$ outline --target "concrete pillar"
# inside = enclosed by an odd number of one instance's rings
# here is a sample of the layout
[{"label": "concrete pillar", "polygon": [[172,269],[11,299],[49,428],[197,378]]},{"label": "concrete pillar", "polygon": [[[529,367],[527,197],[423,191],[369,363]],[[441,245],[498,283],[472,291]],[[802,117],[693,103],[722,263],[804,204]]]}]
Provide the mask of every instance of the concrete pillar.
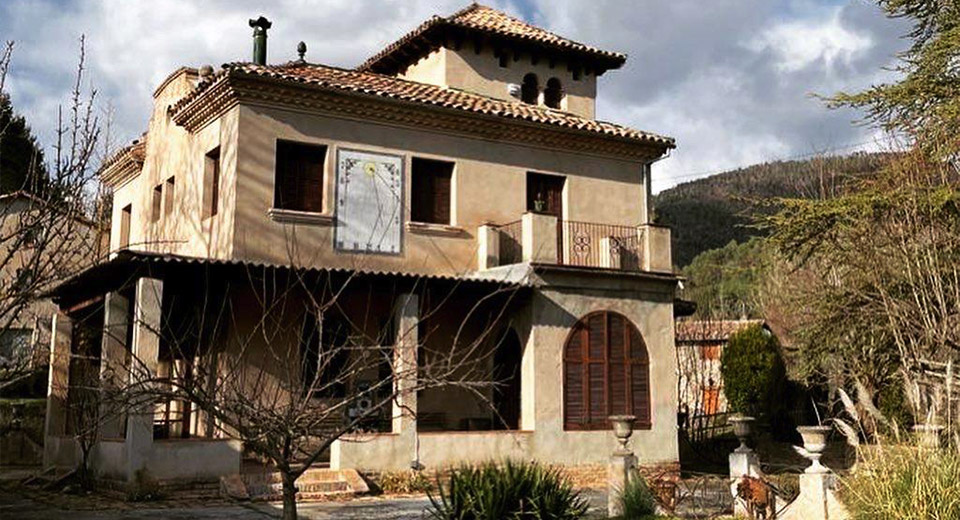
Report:
[{"label": "concrete pillar", "polygon": [[616,237],[602,237],[600,240],[600,260],[601,264],[600,267],[611,269],[620,269],[622,264],[621,259],[621,250],[619,245],[620,243]]},{"label": "concrete pillar", "polygon": [[490,269],[499,265],[499,242],[500,232],[496,227],[490,224],[484,224],[479,226],[477,235],[478,245],[478,270]]},{"label": "concrete pillar", "polygon": [[106,293],[104,305],[104,327],[101,354],[101,386],[104,397],[102,404],[101,413],[103,418],[100,430],[101,437],[107,439],[121,439],[124,435],[124,427],[125,415],[116,411],[111,405],[109,393],[122,387],[123,383],[129,379],[129,374],[127,368],[129,361],[127,340],[128,324],[129,299],[116,292]]},{"label": "concrete pillar", "polygon": [[[149,378],[157,375],[163,289],[163,280],[148,278],[137,279],[134,303],[134,318],[131,351],[132,356],[130,370],[131,381],[135,381],[139,378]],[[128,413],[125,445],[128,481],[133,481],[138,471],[145,468],[151,452],[153,443],[153,407],[149,404],[144,404]]]},{"label": "concrete pillar", "polygon": [[52,319],[50,345],[50,356],[48,382],[48,392],[46,404],[44,458],[43,463],[45,467],[57,465],[59,446],[59,438],[66,434],[67,399],[69,382],[69,371],[72,337],[72,321],[66,314],[59,312],[53,315]]},{"label": "concrete pillar", "polygon": [[418,455],[416,451],[417,437],[417,354],[419,342],[418,326],[419,322],[419,296],[408,292],[399,296],[395,312],[395,321],[398,335],[395,343],[394,358],[395,389],[396,395],[393,405],[392,433],[400,435],[398,448],[410,454],[409,460],[413,463],[418,461]]},{"label": "concrete pillar", "polygon": [[556,264],[560,263],[557,245],[557,216],[528,212],[522,215],[522,239],[523,261],[531,263]]},{"label": "concrete pillar", "polygon": [[642,252],[641,265],[644,271],[673,273],[670,230],[668,227],[652,224],[647,224],[638,227],[638,239],[641,245]]},{"label": "concrete pillar", "polygon": [[632,478],[636,478],[637,462],[636,456],[631,453],[617,451],[611,456],[608,468],[608,517],[618,517],[623,514],[622,505],[620,501],[620,495]]}]

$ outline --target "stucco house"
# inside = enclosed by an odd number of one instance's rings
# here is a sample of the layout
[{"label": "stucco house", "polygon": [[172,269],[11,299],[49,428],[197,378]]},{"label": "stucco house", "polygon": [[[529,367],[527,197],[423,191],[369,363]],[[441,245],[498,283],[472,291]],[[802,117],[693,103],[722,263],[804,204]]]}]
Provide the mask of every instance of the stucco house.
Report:
[{"label": "stucco house", "polygon": [[[398,361],[425,349],[441,349],[473,305],[506,288],[513,296],[497,305],[507,316],[489,324],[503,340],[488,364],[489,377],[503,376],[503,387],[484,401],[456,390],[428,389],[403,397],[402,417],[364,434],[348,434],[329,449],[330,468],[378,471],[408,468],[413,460],[430,469],[459,462],[515,457],[602,471],[616,444],[607,416],[628,413],[638,417],[633,445],[641,465],[677,469],[677,373],[672,312],[677,278],[672,268],[669,230],[651,222],[651,166],[676,145],[670,138],[595,119],[599,76],[624,65],[626,56],[566,39],[476,3],[448,17],[433,17],[353,70],[311,63],[301,47],[299,59],[276,65],[266,64],[266,20],[256,21],[254,61],[174,71],[156,90],[147,133],[103,168],[102,180],[113,189],[112,258],[65,283],[56,293],[60,311],[55,318],[46,464],[73,465],[76,453],[64,421],[71,371],[62,352],[80,348],[77,331],[94,343],[85,350],[105,361],[135,354],[149,370],[165,370],[164,347],[152,329],[183,321],[177,315],[213,286],[243,317],[232,328],[256,318],[243,307],[242,284],[228,282],[298,268],[323,281],[351,277],[358,283],[343,295],[342,320],[413,323],[421,336],[394,343]],[[103,435],[92,457],[95,470],[108,478],[131,479],[145,467],[157,478],[212,478],[240,471],[244,449],[228,435],[205,428],[203,418],[169,408],[151,416],[135,415]],[[302,336],[292,320],[290,342]]]}]

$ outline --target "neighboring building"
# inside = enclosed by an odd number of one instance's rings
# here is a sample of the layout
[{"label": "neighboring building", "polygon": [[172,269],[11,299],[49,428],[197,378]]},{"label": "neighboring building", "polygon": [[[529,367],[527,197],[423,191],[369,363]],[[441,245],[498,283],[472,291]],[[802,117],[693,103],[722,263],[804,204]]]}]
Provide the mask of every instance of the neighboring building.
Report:
[{"label": "neighboring building", "polygon": [[62,280],[78,271],[96,259],[98,229],[93,222],[49,207],[46,201],[23,190],[0,195],[0,375],[5,370],[12,370],[17,373],[6,373],[13,379],[48,363],[49,324],[57,309],[51,300],[39,296],[44,288],[49,288],[51,281]]},{"label": "neighboring building", "polygon": [[710,416],[727,412],[727,403],[724,394],[720,360],[723,351],[732,335],[753,325],[759,325],[767,329],[764,320],[748,319],[739,320],[677,320],[676,325],[675,338],[677,351],[679,408],[692,420],[701,416]]},{"label": "neighboring building", "polygon": [[[489,359],[489,377],[509,373],[503,392],[487,396],[497,414],[469,392],[428,389],[404,402],[413,419],[396,421],[361,442],[335,442],[330,452],[330,466],[375,471],[408,468],[414,459],[431,469],[458,462],[515,457],[573,466],[603,467],[617,445],[606,417],[629,412],[639,419],[632,443],[642,465],[677,469],[676,362],[673,338],[673,304],[677,279],[671,264],[669,230],[651,223],[651,165],[675,146],[672,139],[594,119],[598,76],[625,63],[625,56],[567,40],[492,9],[475,4],[447,18],[434,17],[357,68],[343,69],[298,60],[280,65],[230,63],[217,72],[180,68],[157,88],[147,134],[103,169],[102,180],[113,188],[112,260],[83,273],[59,289],[55,348],[69,349],[72,323],[93,342],[87,351],[113,356],[128,350],[143,358],[148,369],[160,371],[187,360],[164,359],[162,342],[136,323],[183,323],[183,311],[213,284],[243,317],[232,328],[256,319],[254,301],[241,288],[249,272],[283,273],[295,266],[332,280],[352,275],[359,285],[342,296],[344,321],[421,320],[419,349],[444,349],[473,304],[506,288],[514,293],[495,326],[507,346]],[[144,467],[158,478],[210,478],[241,470],[241,452],[234,441],[211,434],[203,418],[166,407],[152,417],[137,415],[103,438],[94,454],[94,467],[103,477],[131,479]],[[73,465],[76,452],[64,421],[70,372],[64,365],[51,377],[51,395],[60,395],[48,420],[46,464]],[[449,294],[452,303],[442,306],[437,294]],[[411,347],[396,343],[400,360]],[[478,336],[482,331],[467,327],[462,334]]]}]

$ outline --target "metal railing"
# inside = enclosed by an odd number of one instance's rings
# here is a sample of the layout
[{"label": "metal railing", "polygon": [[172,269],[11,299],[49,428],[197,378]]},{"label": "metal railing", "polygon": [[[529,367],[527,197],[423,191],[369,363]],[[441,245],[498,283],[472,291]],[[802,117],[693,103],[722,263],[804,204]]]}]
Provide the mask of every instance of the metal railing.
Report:
[{"label": "metal railing", "polygon": [[573,266],[605,268],[617,268],[623,270],[639,270],[641,250],[636,227],[573,221],[558,221],[557,238],[558,264]]},{"label": "metal railing", "polygon": [[506,265],[519,263],[523,261],[522,240],[522,221],[519,220],[498,226],[499,234],[499,245],[500,265]]}]

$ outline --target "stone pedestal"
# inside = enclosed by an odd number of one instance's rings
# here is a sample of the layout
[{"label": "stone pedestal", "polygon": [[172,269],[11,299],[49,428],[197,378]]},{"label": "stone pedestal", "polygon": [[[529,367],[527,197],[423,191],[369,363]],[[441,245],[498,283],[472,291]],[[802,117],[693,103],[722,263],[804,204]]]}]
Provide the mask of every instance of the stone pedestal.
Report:
[{"label": "stone pedestal", "polygon": [[623,513],[620,501],[620,494],[632,478],[635,478],[637,465],[637,459],[632,453],[616,452],[610,459],[608,473],[608,516],[613,517],[619,516]]},{"label": "stone pedestal", "polygon": [[731,493],[734,498],[734,514],[737,516],[745,516],[748,514],[746,505],[742,500],[738,498],[738,486],[743,478],[747,477],[754,478],[760,478],[762,474],[757,454],[753,451],[749,449],[738,448],[735,452],[731,453],[728,458],[730,473],[730,485]]},{"label": "stone pedestal", "polygon": [[778,518],[782,520],[845,520],[849,518],[849,513],[843,505],[837,498],[835,492],[837,484],[836,475],[830,472],[800,474],[800,492],[796,500],[787,506],[782,512]]}]

